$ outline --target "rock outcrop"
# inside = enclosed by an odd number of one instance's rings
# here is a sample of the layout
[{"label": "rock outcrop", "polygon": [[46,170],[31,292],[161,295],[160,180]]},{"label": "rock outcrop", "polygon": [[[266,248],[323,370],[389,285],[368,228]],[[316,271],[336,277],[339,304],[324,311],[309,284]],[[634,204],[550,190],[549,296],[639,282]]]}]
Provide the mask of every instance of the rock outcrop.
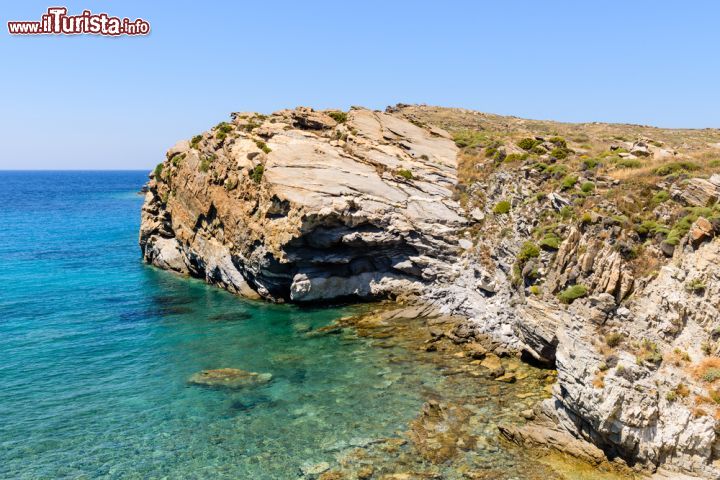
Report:
[{"label": "rock outcrop", "polygon": [[[526,413],[526,426],[501,425],[502,434],[515,442],[549,446],[598,463],[610,460],[648,471],[661,469],[720,478],[720,303],[720,176],[690,177],[700,166],[685,161],[666,164],[655,187],[645,187],[642,203],[635,192],[619,189],[620,181],[597,171],[603,162],[619,168],[684,156],[667,145],[647,138],[612,146],[596,159],[584,154],[562,164],[575,153],[563,137],[531,136],[502,145],[484,130],[494,117],[467,111],[455,112],[462,129],[453,137],[429,123],[447,124],[447,116],[422,107],[397,106],[384,113],[355,107],[347,113],[298,108],[268,115],[234,114],[231,122],[172,147],[151,177],[143,211],[140,241],[144,260],[161,268],[199,277],[239,294],[276,301],[306,302],[342,298],[412,297],[421,300],[417,315],[430,311],[446,317],[467,319],[449,330],[432,331],[428,352],[440,337],[483,350],[469,353],[493,372],[492,361],[515,350],[531,362],[558,369],[552,397]],[[430,405],[416,427],[429,431],[462,413]],[[498,127],[506,136],[511,125],[527,128],[526,120],[504,118]],[[458,423],[445,436],[453,446],[466,433]],[[443,458],[456,450],[437,450],[435,439],[426,454]],[[515,381],[498,367],[498,381]],[[458,166],[465,178],[458,186]]]},{"label": "rock outcrop", "polygon": [[302,107],[266,116],[254,114],[234,114],[232,124],[222,123],[213,130],[169,149],[166,161],[153,173],[143,210],[140,244],[145,260],[159,267],[196,276],[245,296],[257,296],[276,301],[314,301],[342,297],[368,298],[415,291],[445,275],[445,261],[458,253],[456,232],[465,222],[451,193],[456,180],[456,146],[446,132],[430,127],[424,128],[385,113],[356,108],[336,120],[326,113]]}]

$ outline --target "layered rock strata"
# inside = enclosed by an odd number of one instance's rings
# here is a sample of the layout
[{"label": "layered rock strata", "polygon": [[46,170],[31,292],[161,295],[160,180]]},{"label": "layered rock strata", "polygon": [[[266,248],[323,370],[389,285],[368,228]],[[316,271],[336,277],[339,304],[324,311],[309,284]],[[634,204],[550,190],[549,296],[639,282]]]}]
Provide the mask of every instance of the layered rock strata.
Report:
[{"label": "layered rock strata", "polygon": [[301,108],[264,116],[256,114],[234,114],[232,123],[224,123],[190,141],[180,142],[168,152],[166,161],[153,173],[143,209],[140,243],[144,260],[159,267],[195,276],[248,297],[258,296],[275,301],[314,301],[345,297],[369,298],[419,290],[422,286],[443,277],[450,259],[457,253],[456,231],[465,223],[451,194],[456,180],[455,160],[457,148],[446,132],[432,127],[423,128],[388,114],[357,108],[335,119],[325,113]]}]

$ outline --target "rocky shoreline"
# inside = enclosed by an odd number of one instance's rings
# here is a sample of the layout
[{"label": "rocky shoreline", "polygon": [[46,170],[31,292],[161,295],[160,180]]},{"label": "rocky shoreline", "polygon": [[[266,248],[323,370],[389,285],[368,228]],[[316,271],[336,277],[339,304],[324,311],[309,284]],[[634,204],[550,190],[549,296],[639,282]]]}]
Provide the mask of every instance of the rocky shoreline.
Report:
[{"label": "rocky shoreline", "polygon": [[[396,361],[429,363],[435,366],[442,381],[440,386],[428,389],[425,402],[417,417],[393,437],[370,440],[339,453],[335,464],[312,465],[304,477],[331,480],[375,478],[391,480],[426,478],[461,479],[510,479],[577,478],[610,480],[637,477],[636,473],[620,462],[609,462],[602,456],[579,455],[580,461],[564,455],[566,448],[556,448],[554,452],[545,448],[534,449],[507,439],[507,432],[516,430],[536,419],[531,405],[550,396],[557,372],[550,369],[530,366],[517,355],[489,337],[470,338],[463,335],[466,321],[462,318],[443,315],[428,305],[416,303],[407,306],[390,301],[360,315],[344,318],[320,330],[317,334],[334,334],[348,330],[375,343],[377,348],[394,348]],[[507,464],[497,464],[496,455],[500,452],[507,456]],[[483,455],[493,453],[493,460]]]},{"label": "rocky shoreline", "polygon": [[[380,328],[367,318],[353,326],[361,334],[408,336],[429,334],[422,346],[429,355],[453,344],[459,357],[473,359],[460,367],[463,386],[490,375],[496,385],[514,385],[519,376],[503,364],[504,358],[522,359],[556,371],[548,398],[534,398],[523,415],[529,421],[504,425],[500,430],[509,443],[548,446],[593,463],[651,473],[662,469],[713,478],[720,476],[718,438],[720,362],[718,341],[720,329],[720,176],[713,156],[720,139],[718,131],[664,131],[647,127],[594,124],[570,125],[493,116],[464,110],[402,105],[380,112],[357,108],[344,112],[300,108],[267,115],[244,113],[170,149],[151,176],[143,208],[140,241],[144,261],[159,267],[200,278],[241,295],[278,302],[312,302],[348,299],[397,299],[414,305],[391,334],[381,328],[393,318],[380,316]],[[470,451],[478,448],[459,426],[447,425],[455,447],[422,449],[422,437],[446,417],[469,419],[464,408],[428,402],[411,436],[421,459],[443,458],[461,443]]]}]

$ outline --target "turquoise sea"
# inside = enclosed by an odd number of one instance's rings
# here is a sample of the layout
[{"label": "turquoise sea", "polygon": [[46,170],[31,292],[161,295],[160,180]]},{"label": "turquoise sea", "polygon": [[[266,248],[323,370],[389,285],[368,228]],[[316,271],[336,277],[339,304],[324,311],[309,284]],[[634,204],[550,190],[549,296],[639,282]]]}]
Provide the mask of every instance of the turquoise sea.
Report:
[{"label": "turquoise sea", "polygon": [[[0,479],[117,478],[195,478],[272,479],[299,478],[301,466],[331,460],[338,450],[404,429],[423,404],[420,392],[435,380],[428,366],[394,360],[392,349],[372,348],[368,341],[347,334],[311,337],[305,332],[352,312],[357,307],[305,308],[246,301],[192,279],[179,277],[141,264],[137,238],[142,198],[137,192],[147,179],[147,172],[0,172]],[[188,376],[203,369],[227,367],[272,373],[274,381],[264,386],[236,391],[213,390],[187,384]]]}]

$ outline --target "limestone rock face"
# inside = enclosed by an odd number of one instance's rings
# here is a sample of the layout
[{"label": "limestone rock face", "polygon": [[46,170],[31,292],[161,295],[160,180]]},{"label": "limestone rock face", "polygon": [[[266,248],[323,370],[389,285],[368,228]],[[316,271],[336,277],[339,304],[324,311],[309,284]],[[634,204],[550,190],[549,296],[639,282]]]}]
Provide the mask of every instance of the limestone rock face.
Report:
[{"label": "limestone rock face", "polygon": [[257,296],[276,301],[312,301],[343,297],[375,297],[416,290],[446,274],[446,261],[459,249],[455,233],[465,222],[451,196],[456,179],[456,146],[445,131],[420,127],[392,115],[355,107],[341,124],[325,112],[300,108],[278,112],[268,117],[255,114],[233,114],[233,124],[221,124],[189,142],[181,142],[168,151],[167,160],[153,173],[143,209],[140,242],[144,260],[159,267],[196,276],[245,296]]},{"label": "limestone rock face", "polygon": [[707,180],[700,178],[694,178],[687,180],[683,186],[672,191],[672,196],[688,206],[695,206],[706,207],[712,205],[720,199],[720,178],[716,175]]}]

